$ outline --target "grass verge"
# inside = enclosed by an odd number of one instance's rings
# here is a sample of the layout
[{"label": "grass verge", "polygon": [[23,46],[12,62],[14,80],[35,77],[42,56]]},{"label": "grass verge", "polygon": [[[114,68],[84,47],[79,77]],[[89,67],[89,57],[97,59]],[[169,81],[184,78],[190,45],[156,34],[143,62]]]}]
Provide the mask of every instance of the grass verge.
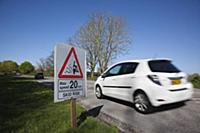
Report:
[{"label": "grass verge", "polygon": [[[45,86],[33,81],[22,78],[6,77],[1,77],[0,80],[0,133],[10,133],[14,132],[21,133],[42,133],[46,132],[51,133],[106,133],[104,132],[114,133],[118,132],[117,127],[111,127],[102,122],[99,121],[92,117],[88,117],[77,129],[70,129],[70,112],[69,106],[70,106],[68,101],[57,103],[53,103],[53,91]],[[77,116],[81,115],[81,112],[85,111],[81,106],[77,104]]]}]

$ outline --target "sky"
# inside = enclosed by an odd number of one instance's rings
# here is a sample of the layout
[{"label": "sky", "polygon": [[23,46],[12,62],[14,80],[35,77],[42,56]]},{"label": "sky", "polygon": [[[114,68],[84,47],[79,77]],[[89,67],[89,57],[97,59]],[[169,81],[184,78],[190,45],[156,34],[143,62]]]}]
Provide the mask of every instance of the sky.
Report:
[{"label": "sky", "polygon": [[119,61],[133,59],[156,58],[162,57],[171,58],[174,62],[174,64],[187,73],[193,73],[197,72],[200,73],[200,0],[139,0],[62,0],[0,0],[0,61],[7,60],[14,60],[19,64],[27,60],[36,65],[40,58],[45,58],[49,56],[55,45],[59,43],[64,43],[78,31],[80,27],[88,21],[88,16],[93,13],[107,13],[114,16],[122,16],[126,23],[126,29],[130,36],[132,41],[128,52],[116,58],[112,63],[115,63]]}]

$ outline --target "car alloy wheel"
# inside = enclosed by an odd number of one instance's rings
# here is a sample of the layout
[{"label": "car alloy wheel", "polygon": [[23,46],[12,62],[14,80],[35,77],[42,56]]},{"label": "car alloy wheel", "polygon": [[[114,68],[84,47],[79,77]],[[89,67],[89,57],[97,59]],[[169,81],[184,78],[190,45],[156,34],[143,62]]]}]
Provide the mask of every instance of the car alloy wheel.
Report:
[{"label": "car alloy wheel", "polygon": [[150,112],[151,106],[151,105],[148,99],[145,94],[141,93],[140,93],[136,94],[136,96],[134,98],[134,103],[135,107],[138,111],[142,113],[146,113]]},{"label": "car alloy wheel", "polygon": [[95,90],[95,94],[97,98],[102,98],[102,94],[101,89],[98,85]]}]

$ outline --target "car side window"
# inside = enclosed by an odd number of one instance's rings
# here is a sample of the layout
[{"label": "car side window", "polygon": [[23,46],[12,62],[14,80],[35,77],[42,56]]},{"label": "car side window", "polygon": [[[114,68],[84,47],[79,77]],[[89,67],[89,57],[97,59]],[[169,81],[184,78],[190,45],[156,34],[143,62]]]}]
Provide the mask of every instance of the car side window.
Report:
[{"label": "car side window", "polygon": [[123,63],[122,68],[120,72],[120,74],[129,74],[134,73],[137,67],[138,63],[135,63],[132,62],[128,63]]},{"label": "car side window", "polygon": [[117,65],[112,68],[108,71],[108,75],[106,76],[115,76],[119,74],[122,67],[122,65],[120,64],[118,65]]}]

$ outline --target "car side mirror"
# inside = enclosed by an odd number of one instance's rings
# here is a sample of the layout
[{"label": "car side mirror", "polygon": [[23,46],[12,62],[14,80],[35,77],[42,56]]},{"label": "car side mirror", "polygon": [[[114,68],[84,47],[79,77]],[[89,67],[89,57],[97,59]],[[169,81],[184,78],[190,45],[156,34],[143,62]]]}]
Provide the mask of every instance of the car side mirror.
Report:
[{"label": "car side mirror", "polygon": [[102,75],[101,77],[103,78],[106,78],[107,74],[105,73],[103,74]]}]

